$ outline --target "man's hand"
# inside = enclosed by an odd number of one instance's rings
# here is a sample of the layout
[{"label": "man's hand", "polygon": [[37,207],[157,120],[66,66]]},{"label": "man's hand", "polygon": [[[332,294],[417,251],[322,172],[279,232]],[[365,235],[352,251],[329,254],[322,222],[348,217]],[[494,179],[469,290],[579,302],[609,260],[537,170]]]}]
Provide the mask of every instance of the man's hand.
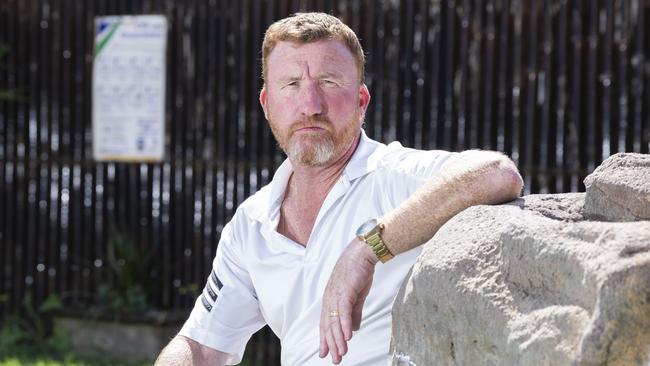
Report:
[{"label": "man's hand", "polygon": [[373,252],[366,244],[355,238],[344,251],[334,267],[323,296],[320,324],[320,348],[319,357],[324,358],[330,352],[333,364],[339,364],[347,351],[347,342],[351,339],[353,330],[359,330],[361,321],[363,305],[371,287],[376,263],[378,260]]}]

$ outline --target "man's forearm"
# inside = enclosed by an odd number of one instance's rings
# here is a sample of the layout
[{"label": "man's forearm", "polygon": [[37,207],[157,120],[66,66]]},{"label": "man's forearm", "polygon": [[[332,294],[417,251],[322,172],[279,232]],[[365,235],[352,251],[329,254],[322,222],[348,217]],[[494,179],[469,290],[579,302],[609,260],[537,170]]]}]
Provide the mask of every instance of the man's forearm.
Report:
[{"label": "man's forearm", "polygon": [[[439,172],[419,189],[405,202],[390,213],[379,219],[385,226],[381,237],[395,256],[427,241],[452,217],[466,208],[478,204],[496,204],[512,200],[519,196],[522,186],[522,180],[514,164],[505,156],[496,152],[469,151],[453,155],[442,167]],[[352,337],[352,331],[360,328],[363,305],[371,287],[376,263],[378,259],[369,246],[360,240],[354,239],[341,256],[334,268],[324,292],[320,323],[320,358],[331,353],[333,362],[338,364],[347,350],[347,343]],[[331,311],[336,311],[338,322],[332,322]]]},{"label": "man's forearm", "polygon": [[380,220],[385,226],[382,237],[388,248],[396,255],[415,247],[427,241],[452,217],[466,208],[480,204],[497,204],[513,200],[519,196],[523,183],[514,163],[503,154],[487,151],[466,151],[453,156],[441,168],[439,172],[419,189],[405,202]]},{"label": "man's forearm", "polygon": [[197,342],[182,336],[176,336],[163,350],[156,361],[155,366],[200,366],[204,365],[217,366],[224,366],[229,354],[218,351],[202,345]]}]

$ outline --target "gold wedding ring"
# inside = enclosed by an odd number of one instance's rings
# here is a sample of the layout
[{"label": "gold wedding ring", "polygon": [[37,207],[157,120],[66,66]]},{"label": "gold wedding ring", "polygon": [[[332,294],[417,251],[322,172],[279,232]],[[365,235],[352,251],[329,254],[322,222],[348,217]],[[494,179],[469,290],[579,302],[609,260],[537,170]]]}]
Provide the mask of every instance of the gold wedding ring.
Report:
[{"label": "gold wedding ring", "polygon": [[338,317],[339,315],[339,314],[338,310],[333,310],[329,312],[329,317]]}]

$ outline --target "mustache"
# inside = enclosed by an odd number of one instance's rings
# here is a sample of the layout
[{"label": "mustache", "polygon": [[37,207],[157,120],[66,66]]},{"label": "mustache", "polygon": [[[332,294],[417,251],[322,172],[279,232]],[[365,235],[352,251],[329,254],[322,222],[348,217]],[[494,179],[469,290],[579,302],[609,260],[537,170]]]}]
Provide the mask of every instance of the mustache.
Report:
[{"label": "mustache", "polygon": [[324,129],[327,131],[331,130],[332,123],[328,118],[320,116],[313,116],[309,117],[303,118],[296,122],[291,126],[291,131],[292,133],[298,130],[303,128],[316,127]]}]

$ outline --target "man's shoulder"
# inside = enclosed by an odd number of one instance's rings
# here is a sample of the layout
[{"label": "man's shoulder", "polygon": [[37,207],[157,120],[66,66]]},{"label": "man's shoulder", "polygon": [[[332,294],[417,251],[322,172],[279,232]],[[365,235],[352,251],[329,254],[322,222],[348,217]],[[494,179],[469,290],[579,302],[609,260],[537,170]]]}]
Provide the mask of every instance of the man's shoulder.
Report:
[{"label": "man's shoulder", "polygon": [[425,150],[406,147],[402,145],[399,141],[393,141],[387,145],[383,146],[375,151],[369,158],[370,162],[381,171],[401,170],[418,170],[422,167],[429,167],[434,166],[439,168],[444,161],[454,153],[443,150]]}]

